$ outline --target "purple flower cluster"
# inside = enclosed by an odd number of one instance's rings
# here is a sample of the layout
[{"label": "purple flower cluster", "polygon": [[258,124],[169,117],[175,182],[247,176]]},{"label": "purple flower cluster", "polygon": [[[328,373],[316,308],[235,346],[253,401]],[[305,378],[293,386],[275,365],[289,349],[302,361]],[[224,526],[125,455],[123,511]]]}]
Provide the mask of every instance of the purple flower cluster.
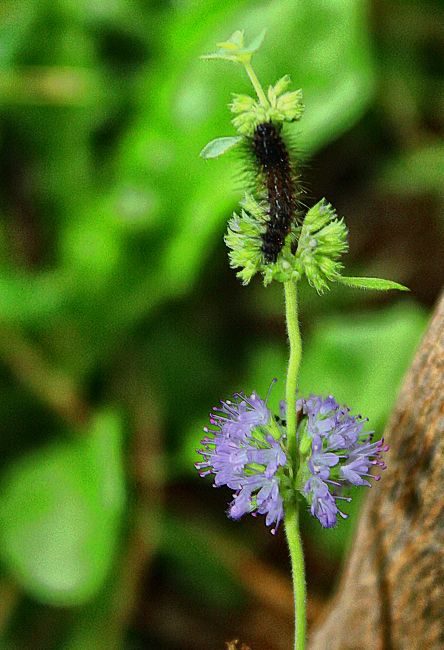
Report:
[{"label": "purple flower cluster", "polygon": [[330,528],[336,524],[338,514],[343,517],[347,516],[338,509],[337,501],[341,499],[349,501],[350,497],[344,497],[339,494],[342,487],[357,486],[370,486],[369,477],[379,481],[380,475],[371,476],[370,470],[373,465],[385,470],[386,466],[382,458],[382,453],[389,450],[383,439],[375,443],[371,442],[373,432],[362,433],[366,421],[359,416],[352,416],[347,407],[340,407],[332,396],[325,398],[312,396],[306,400],[298,400],[298,407],[302,412],[306,425],[303,435],[308,436],[311,441],[311,451],[306,468],[303,492],[309,502],[312,515],[317,517],[323,527]]},{"label": "purple flower cluster", "polygon": [[[283,501],[280,491],[281,468],[286,465],[287,459],[283,446],[283,436],[272,419],[272,415],[265,402],[254,393],[249,398],[240,392],[234,396],[234,401],[221,401],[221,407],[214,407],[210,415],[210,423],[213,428],[205,427],[206,437],[201,441],[204,448],[199,451],[204,460],[195,464],[202,477],[214,473],[214,487],[226,485],[234,491],[234,497],[228,509],[228,515],[235,520],[247,513],[266,515],[266,526],[274,525],[271,532],[274,533],[283,517]],[[277,431],[280,437],[275,437]]]},{"label": "purple flower cluster", "polygon": [[[370,486],[369,477],[379,481],[380,477],[369,472],[375,466],[385,470],[382,454],[389,450],[383,439],[372,443],[373,432],[363,432],[366,419],[351,415],[348,407],[341,407],[332,396],[325,398],[314,396],[296,401],[300,458],[297,474],[294,479],[286,449],[285,421],[275,420],[266,403],[253,392],[250,397],[238,392],[232,401],[224,401],[210,413],[210,427],[203,428],[206,434],[199,452],[203,460],[195,464],[201,476],[214,475],[214,487],[225,485],[235,492],[227,512],[231,518],[238,519],[247,513],[266,515],[266,526],[273,526],[271,533],[275,532],[284,515],[284,498],[293,499],[299,491],[308,502],[312,516],[317,518],[323,527],[330,528],[336,524],[338,516],[347,517],[338,507],[339,500],[351,501],[350,497],[342,496],[342,489],[352,486]],[[286,418],[286,403],[281,402],[281,418]]]}]

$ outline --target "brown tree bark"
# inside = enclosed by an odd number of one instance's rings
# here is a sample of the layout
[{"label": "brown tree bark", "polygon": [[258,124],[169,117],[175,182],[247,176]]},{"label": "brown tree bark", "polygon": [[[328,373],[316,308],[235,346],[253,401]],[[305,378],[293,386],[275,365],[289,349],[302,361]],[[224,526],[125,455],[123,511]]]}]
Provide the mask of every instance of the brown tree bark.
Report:
[{"label": "brown tree bark", "polygon": [[388,468],[377,486],[370,491],[362,513],[354,545],[338,592],[324,621],[312,635],[310,650],[444,650],[444,299],[443,295],[407,376],[385,435],[390,451],[387,455]]}]

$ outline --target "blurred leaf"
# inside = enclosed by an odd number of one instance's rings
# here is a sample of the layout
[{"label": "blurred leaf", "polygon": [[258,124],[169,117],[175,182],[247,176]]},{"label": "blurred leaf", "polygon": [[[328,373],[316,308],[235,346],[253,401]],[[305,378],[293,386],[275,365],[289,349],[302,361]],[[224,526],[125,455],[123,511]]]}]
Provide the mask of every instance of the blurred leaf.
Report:
[{"label": "blurred leaf", "polygon": [[71,106],[88,106],[93,104],[97,97],[101,80],[95,76],[90,70],[64,66],[30,66],[12,69],[0,72],[0,100],[2,104],[14,103]]},{"label": "blurred leaf", "polygon": [[9,63],[24,40],[33,20],[39,5],[31,0],[2,0],[0,7],[0,65],[4,66]]},{"label": "blurred leaf", "polygon": [[287,351],[284,342],[281,346],[269,341],[261,341],[259,345],[257,340],[255,346],[250,351],[247,375],[244,390],[248,393],[255,391],[264,399],[268,393],[271,382],[275,377],[279,381],[271,388],[268,403],[274,413],[279,413],[279,403],[285,396],[285,380],[288,361]]},{"label": "blurred leaf", "polygon": [[72,223],[68,223],[63,233],[63,238],[60,244],[63,265],[71,274],[75,274],[87,286],[89,291],[94,290],[96,286],[101,286],[115,271],[122,254],[122,243],[120,234],[116,224],[111,221],[109,212],[101,205],[89,205],[89,213],[79,213],[77,217]]},{"label": "blurred leaf", "polygon": [[426,323],[426,317],[422,309],[413,303],[402,303],[378,312],[357,315],[347,314],[327,317],[320,321],[304,347],[300,381],[301,394],[333,394],[340,403],[345,403],[351,407],[353,413],[360,413],[370,418],[370,427],[380,432],[393,405],[403,375],[412,359],[417,343]]},{"label": "blurred leaf", "polygon": [[113,562],[122,511],[124,503],[124,484],[121,454],[122,434],[118,417],[113,412],[104,412],[97,415],[89,430],[82,432],[83,439],[54,444],[25,458],[10,468],[1,489],[0,521],[1,557],[8,570],[27,592],[39,600],[55,605],[78,605],[92,598],[101,587]]},{"label": "blurred leaf", "polygon": [[166,556],[171,577],[177,587],[190,592],[207,608],[219,609],[223,610],[241,606],[243,602],[243,594],[238,581],[227,569],[223,562],[208,543],[208,538],[214,538],[217,533],[211,529],[211,522],[206,521],[206,527],[199,529],[191,521],[167,514],[164,520],[164,537],[162,545],[162,551]]},{"label": "blurred leaf", "polygon": [[442,196],[444,192],[444,146],[441,141],[433,141],[412,151],[403,153],[395,159],[388,162],[383,169],[380,178],[382,189],[409,195],[413,194],[428,193]]},{"label": "blurred leaf", "polygon": [[13,275],[4,271],[0,277],[0,320],[9,323],[41,323],[62,310],[67,298],[67,284],[62,277],[55,274],[28,275],[24,274]]},{"label": "blurred leaf", "polygon": [[393,281],[378,278],[360,277],[354,277],[338,276],[335,281],[350,287],[364,289],[384,291],[391,290],[410,291],[407,287]]}]

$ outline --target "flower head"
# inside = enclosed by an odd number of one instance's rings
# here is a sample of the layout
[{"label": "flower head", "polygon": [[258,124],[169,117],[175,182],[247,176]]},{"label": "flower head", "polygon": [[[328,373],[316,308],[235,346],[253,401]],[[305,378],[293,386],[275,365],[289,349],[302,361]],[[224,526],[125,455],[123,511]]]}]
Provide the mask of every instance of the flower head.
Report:
[{"label": "flower head", "polygon": [[351,415],[348,407],[341,407],[332,396],[326,398],[312,396],[307,399],[298,400],[298,409],[302,410],[303,416],[299,426],[300,450],[304,458],[298,473],[299,488],[309,503],[311,514],[317,518],[323,527],[332,527],[337,523],[337,515],[347,517],[338,507],[337,503],[340,499],[349,501],[351,497],[345,497],[340,494],[343,488],[353,486],[370,486],[369,477],[379,481],[380,476],[371,474],[370,469],[375,466],[385,470],[386,466],[382,458],[382,453],[389,450],[383,439],[377,442],[371,442],[373,432],[363,432],[364,426],[367,420]]},{"label": "flower head", "polygon": [[303,224],[296,257],[301,267],[301,272],[305,274],[310,285],[314,287],[319,293],[323,293],[328,287],[328,281],[335,281],[340,277],[343,266],[339,259],[348,249],[347,237],[348,233],[346,225],[342,219],[338,219],[335,210],[326,200],[322,199],[307,212]]},{"label": "flower head", "polygon": [[235,520],[247,513],[266,515],[266,526],[273,526],[273,534],[284,516],[284,504],[301,495],[307,500],[311,514],[326,528],[336,526],[338,516],[347,518],[337,505],[341,500],[350,501],[350,497],[342,495],[343,489],[353,486],[370,486],[370,478],[378,481],[380,476],[371,473],[372,467],[387,468],[381,455],[389,449],[383,440],[372,442],[373,432],[363,432],[367,420],[351,414],[348,407],[340,406],[333,396],[324,397],[313,395],[296,401],[299,450],[299,465],[295,476],[287,450],[285,428],[287,409],[285,402],[280,403],[281,419],[273,416],[265,401],[254,392],[248,397],[242,393],[235,394],[234,399],[224,401],[210,413],[211,428],[205,427],[206,436],[202,441],[203,448],[198,452],[204,459],[195,465],[202,477],[213,473],[215,488],[226,484],[233,492],[233,499],[228,508],[228,515]]},{"label": "flower head", "polygon": [[228,224],[228,230],[224,240],[230,250],[229,255],[231,268],[240,268],[236,275],[242,280],[244,285],[248,284],[253,276],[259,271],[263,274],[265,287],[274,280],[281,282],[300,280],[301,274],[300,269],[295,268],[295,259],[291,249],[296,242],[300,228],[296,224],[292,224],[291,231],[275,263],[265,262],[263,252],[263,236],[266,231],[269,217],[266,205],[247,193],[242,202],[241,214],[234,213]]},{"label": "flower head", "polygon": [[290,75],[286,75],[278,80],[274,86],[269,86],[265,103],[258,101],[247,95],[241,94],[234,94],[229,108],[235,116],[232,121],[234,126],[241,135],[251,136],[258,125],[268,121],[278,124],[297,121],[301,118],[304,108],[301,89],[288,91],[291,82]]},{"label": "flower head", "polygon": [[249,398],[241,393],[235,395],[234,401],[221,402],[221,407],[215,407],[210,415],[210,422],[213,428],[205,427],[206,436],[202,441],[203,449],[198,451],[204,459],[195,465],[202,476],[213,474],[215,487],[226,485],[234,491],[233,500],[229,506],[228,515],[235,520],[247,513],[266,515],[266,526],[274,525],[273,534],[283,517],[283,501],[280,491],[282,469],[287,463],[287,458],[284,448],[284,438],[265,402],[254,393]]}]

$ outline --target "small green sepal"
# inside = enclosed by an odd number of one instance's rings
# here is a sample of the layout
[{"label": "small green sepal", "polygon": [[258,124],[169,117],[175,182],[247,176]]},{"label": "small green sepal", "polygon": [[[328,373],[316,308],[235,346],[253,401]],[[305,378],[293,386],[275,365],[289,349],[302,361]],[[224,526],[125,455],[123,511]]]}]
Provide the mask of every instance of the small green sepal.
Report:
[{"label": "small green sepal", "polygon": [[363,277],[353,277],[339,276],[336,281],[350,287],[362,289],[385,291],[390,290],[410,291],[409,288],[396,282],[384,279]]},{"label": "small green sepal", "polygon": [[229,136],[217,138],[209,142],[201,151],[199,155],[205,159],[211,159],[216,158],[222,155],[233,148],[237,145],[243,140],[242,136]]}]

